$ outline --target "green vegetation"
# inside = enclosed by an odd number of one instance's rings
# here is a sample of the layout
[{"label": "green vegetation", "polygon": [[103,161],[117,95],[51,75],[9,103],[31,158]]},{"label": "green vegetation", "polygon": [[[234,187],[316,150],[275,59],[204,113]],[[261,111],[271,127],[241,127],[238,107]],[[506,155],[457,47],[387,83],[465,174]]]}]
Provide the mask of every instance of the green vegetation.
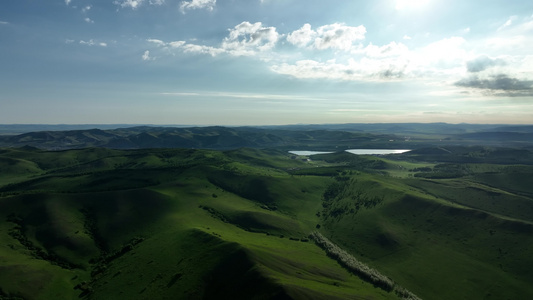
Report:
[{"label": "green vegetation", "polygon": [[93,148],[52,152],[27,147],[0,150],[0,298],[13,299],[222,299],[418,299],[525,299],[533,297],[532,280],[533,252],[533,191],[530,184],[533,173],[530,151],[511,161],[511,149],[468,147],[425,149],[417,152],[386,156],[358,156],[341,152],[310,157],[309,161],[278,150],[241,149],[225,151],[182,149],[117,150]]}]

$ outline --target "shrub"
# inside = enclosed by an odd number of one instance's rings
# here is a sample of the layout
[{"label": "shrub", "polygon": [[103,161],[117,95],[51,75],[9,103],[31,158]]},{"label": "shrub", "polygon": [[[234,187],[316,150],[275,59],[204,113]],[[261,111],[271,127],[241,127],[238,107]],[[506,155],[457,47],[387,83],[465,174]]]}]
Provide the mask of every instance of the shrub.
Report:
[{"label": "shrub", "polygon": [[400,298],[416,300],[421,299],[404,288],[397,285],[389,278],[383,275],[376,270],[359,261],[347,252],[336,245],[318,232],[312,232],[309,237],[314,240],[317,245],[326,251],[326,253],[340,264],[351,272],[357,275],[363,279],[389,292],[394,291]]}]

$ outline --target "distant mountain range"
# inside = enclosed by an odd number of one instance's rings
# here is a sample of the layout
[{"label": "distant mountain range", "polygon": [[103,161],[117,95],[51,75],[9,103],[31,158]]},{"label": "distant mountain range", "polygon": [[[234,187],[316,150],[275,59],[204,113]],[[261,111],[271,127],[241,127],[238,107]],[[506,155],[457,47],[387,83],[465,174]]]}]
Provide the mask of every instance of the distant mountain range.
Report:
[{"label": "distant mountain range", "polygon": [[314,130],[303,131],[266,129],[247,127],[234,128],[220,127],[197,127],[187,128],[153,127],[143,126],[108,130],[95,129],[59,131],[38,131],[9,136],[0,136],[0,147],[19,147],[28,146],[50,150],[60,150],[93,147],[101,147],[117,149],[168,148],[234,149],[244,147],[258,148],[273,147],[277,148],[290,147],[298,147],[302,149],[349,148],[358,145],[372,145],[378,143],[386,144],[395,136],[369,134],[357,132]]},{"label": "distant mountain range", "polygon": [[[437,143],[444,144],[467,145],[471,144],[482,145],[533,147],[533,126],[460,124],[434,123],[430,124],[408,123],[400,124],[340,124],[239,127],[164,127],[142,126],[113,128],[113,125],[96,125],[92,128],[85,128],[92,125],[0,125],[0,131],[5,135],[0,135],[0,147],[22,147],[27,146],[50,150],[59,150],[98,147],[118,149],[171,148],[232,149],[243,147],[258,148],[276,148],[294,150],[338,150],[354,148],[413,149]],[[34,131],[7,135],[6,132],[17,132],[23,129]]]}]

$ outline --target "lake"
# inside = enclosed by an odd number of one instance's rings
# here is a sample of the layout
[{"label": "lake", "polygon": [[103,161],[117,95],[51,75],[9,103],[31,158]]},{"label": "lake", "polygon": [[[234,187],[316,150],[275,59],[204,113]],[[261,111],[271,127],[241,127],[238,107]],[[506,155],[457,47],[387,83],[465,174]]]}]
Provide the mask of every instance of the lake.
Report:
[{"label": "lake", "polygon": [[329,152],[311,151],[289,151],[289,153],[302,156],[308,156],[318,154],[324,154],[335,153],[333,152]]},{"label": "lake", "polygon": [[[344,151],[358,155],[379,155],[394,154],[398,154],[408,152],[412,150],[398,149],[349,149]],[[309,156],[318,154],[322,154],[335,153],[333,152],[309,151],[308,151],[289,151],[289,153],[302,156]]]},{"label": "lake", "polygon": [[359,155],[378,155],[395,154],[399,154],[411,151],[412,150],[408,150],[388,149],[348,149],[350,150],[346,150],[346,152]]}]

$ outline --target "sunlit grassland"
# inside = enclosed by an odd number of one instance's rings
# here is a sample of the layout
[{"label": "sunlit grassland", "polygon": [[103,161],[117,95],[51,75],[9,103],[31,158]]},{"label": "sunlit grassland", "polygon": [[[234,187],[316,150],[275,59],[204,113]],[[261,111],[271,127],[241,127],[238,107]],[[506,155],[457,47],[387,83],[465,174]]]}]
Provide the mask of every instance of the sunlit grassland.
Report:
[{"label": "sunlit grassland", "polygon": [[[325,233],[363,261],[374,267],[423,298],[455,299],[484,297],[490,299],[498,299],[511,295],[515,298],[533,293],[526,283],[532,277],[529,268],[533,262],[526,252],[533,250],[532,226],[518,221],[508,220],[456,204],[470,202],[471,194],[461,193],[461,189],[445,198],[440,198],[435,189],[427,188],[421,193],[413,193],[420,187],[408,185],[409,181],[377,175],[371,175],[375,177],[372,184],[362,184],[359,177],[350,189],[368,188],[367,195],[385,194],[384,201],[370,209],[360,209],[355,214],[347,213],[326,220],[323,229]],[[348,207],[353,200],[348,197],[337,200],[336,207]],[[450,203],[450,198],[455,199],[454,203]]]},{"label": "sunlit grassland", "polygon": [[0,163],[11,166],[16,176],[5,176],[0,190],[0,287],[3,293],[31,299],[72,299],[80,295],[88,299],[165,299],[240,298],[285,296],[306,299],[397,299],[396,295],[376,287],[344,269],[307,237],[316,229],[355,257],[424,299],[525,299],[531,297],[533,235],[530,189],[527,178],[531,168],[524,166],[464,164],[465,173],[456,178],[432,179],[413,177],[424,168],[434,169],[437,164],[370,156],[361,157],[334,154],[303,161],[283,152],[246,149],[223,152],[210,150],[168,149],[126,151],[91,149],[56,152],[13,149],[3,150]]}]

